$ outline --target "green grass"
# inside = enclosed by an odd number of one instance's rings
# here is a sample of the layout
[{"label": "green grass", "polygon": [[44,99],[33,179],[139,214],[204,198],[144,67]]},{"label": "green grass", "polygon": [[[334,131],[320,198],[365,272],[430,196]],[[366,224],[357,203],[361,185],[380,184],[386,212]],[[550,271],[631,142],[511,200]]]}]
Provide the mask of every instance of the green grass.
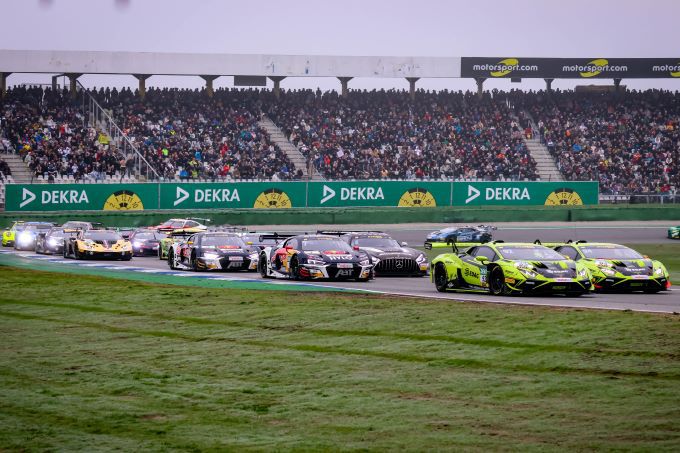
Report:
[{"label": "green grass", "polygon": [[314,450],[581,450],[604,449],[676,451],[680,450],[680,317],[671,315],[504,306],[342,294],[251,291],[182,287],[0,267],[0,450],[133,450],[137,451]]}]

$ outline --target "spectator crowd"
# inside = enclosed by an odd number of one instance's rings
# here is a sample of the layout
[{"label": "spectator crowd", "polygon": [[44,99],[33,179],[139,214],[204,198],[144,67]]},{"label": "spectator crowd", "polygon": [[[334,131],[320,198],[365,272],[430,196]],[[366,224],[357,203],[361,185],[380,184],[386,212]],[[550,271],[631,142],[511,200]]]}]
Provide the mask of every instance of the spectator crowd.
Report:
[{"label": "spectator crowd", "polygon": [[[659,91],[609,93],[549,92],[489,92],[480,97],[472,93],[418,91],[413,100],[407,92],[394,90],[350,91],[347,96],[316,90],[282,90],[279,99],[270,91],[222,89],[209,98],[205,90],[149,89],[143,99],[130,89],[90,89],[89,93],[109,114],[138,151],[164,179],[211,180],[299,180],[304,175],[258,123],[266,114],[319,173],[327,179],[431,179],[538,180],[536,165],[523,140],[537,134],[550,152],[566,180],[599,180],[602,193],[664,193],[675,189],[680,183],[678,168],[680,149],[680,93]],[[35,173],[49,179],[61,175],[78,180],[120,176],[135,171],[132,156],[123,155],[107,135],[89,126],[82,100],[73,101],[68,92],[32,87],[13,87],[0,102],[0,137],[4,148],[16,150]],[[0,174],[6,170],[0,161]]]}]

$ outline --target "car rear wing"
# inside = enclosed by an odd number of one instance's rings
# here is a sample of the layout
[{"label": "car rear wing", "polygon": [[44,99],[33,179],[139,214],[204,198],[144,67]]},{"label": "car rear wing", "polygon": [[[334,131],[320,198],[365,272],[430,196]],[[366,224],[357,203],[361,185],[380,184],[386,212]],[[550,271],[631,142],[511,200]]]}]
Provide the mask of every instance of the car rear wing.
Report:
[{"label": "car rear wing", "polygon": [[315,234],[320,234],[334,236],[341,236],[349,234],[369,234],[373,233],[378,234],[386,234],[382,231],[370,230],[352,230],[348,231],[338,230],[317,230]]},{"label": "car rear wing", "polygon": [[[446,242],[435,242],[425,241],[424,246],[425,249],[428,250],[442,248],[449,248],[453,240],[450,239]],[[488,242],[456,242],[457,246],[463,247],[464,248],[468,247],[482,245]]]}]

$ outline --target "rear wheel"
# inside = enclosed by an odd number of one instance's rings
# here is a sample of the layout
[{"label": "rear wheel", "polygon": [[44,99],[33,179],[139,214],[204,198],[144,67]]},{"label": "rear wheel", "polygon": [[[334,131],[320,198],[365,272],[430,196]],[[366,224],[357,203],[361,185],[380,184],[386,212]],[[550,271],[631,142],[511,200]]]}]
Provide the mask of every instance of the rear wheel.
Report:
[{"label": "rear wheel", "polygon": [[190,263],[190,267],[192,271],[199,271],[197,262],[196,253],[194,250],[191,255]]},{"label": "rear wheel", "polygon": [[446,292],[448,288],[448,277],[447,272],[445,267],[443,263],[439,263],[435,266],[434,277],[434,281],[437,291],[442,292]]},{"label": "rear wheel", "polygon": [[490,285],[489,285],[491,293],[495,295],[510,295],[511,291],[506,285],[503,271],[500,267],[496,267],[491,271],[490,280]]}]

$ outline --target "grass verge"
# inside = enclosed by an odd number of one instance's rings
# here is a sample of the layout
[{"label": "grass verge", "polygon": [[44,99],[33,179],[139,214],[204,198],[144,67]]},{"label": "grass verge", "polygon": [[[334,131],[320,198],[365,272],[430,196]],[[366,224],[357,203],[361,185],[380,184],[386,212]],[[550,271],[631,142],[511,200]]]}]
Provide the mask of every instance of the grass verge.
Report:
[{"label": "grass verge", "polygon": [[680,316],[489,305],[346,294],[308,293],[184,287],[0,267],[0,351],[0,449],[13,450],[301,450],[374,449],[378,450],[637,449],[677,451],[680,447]]}]

